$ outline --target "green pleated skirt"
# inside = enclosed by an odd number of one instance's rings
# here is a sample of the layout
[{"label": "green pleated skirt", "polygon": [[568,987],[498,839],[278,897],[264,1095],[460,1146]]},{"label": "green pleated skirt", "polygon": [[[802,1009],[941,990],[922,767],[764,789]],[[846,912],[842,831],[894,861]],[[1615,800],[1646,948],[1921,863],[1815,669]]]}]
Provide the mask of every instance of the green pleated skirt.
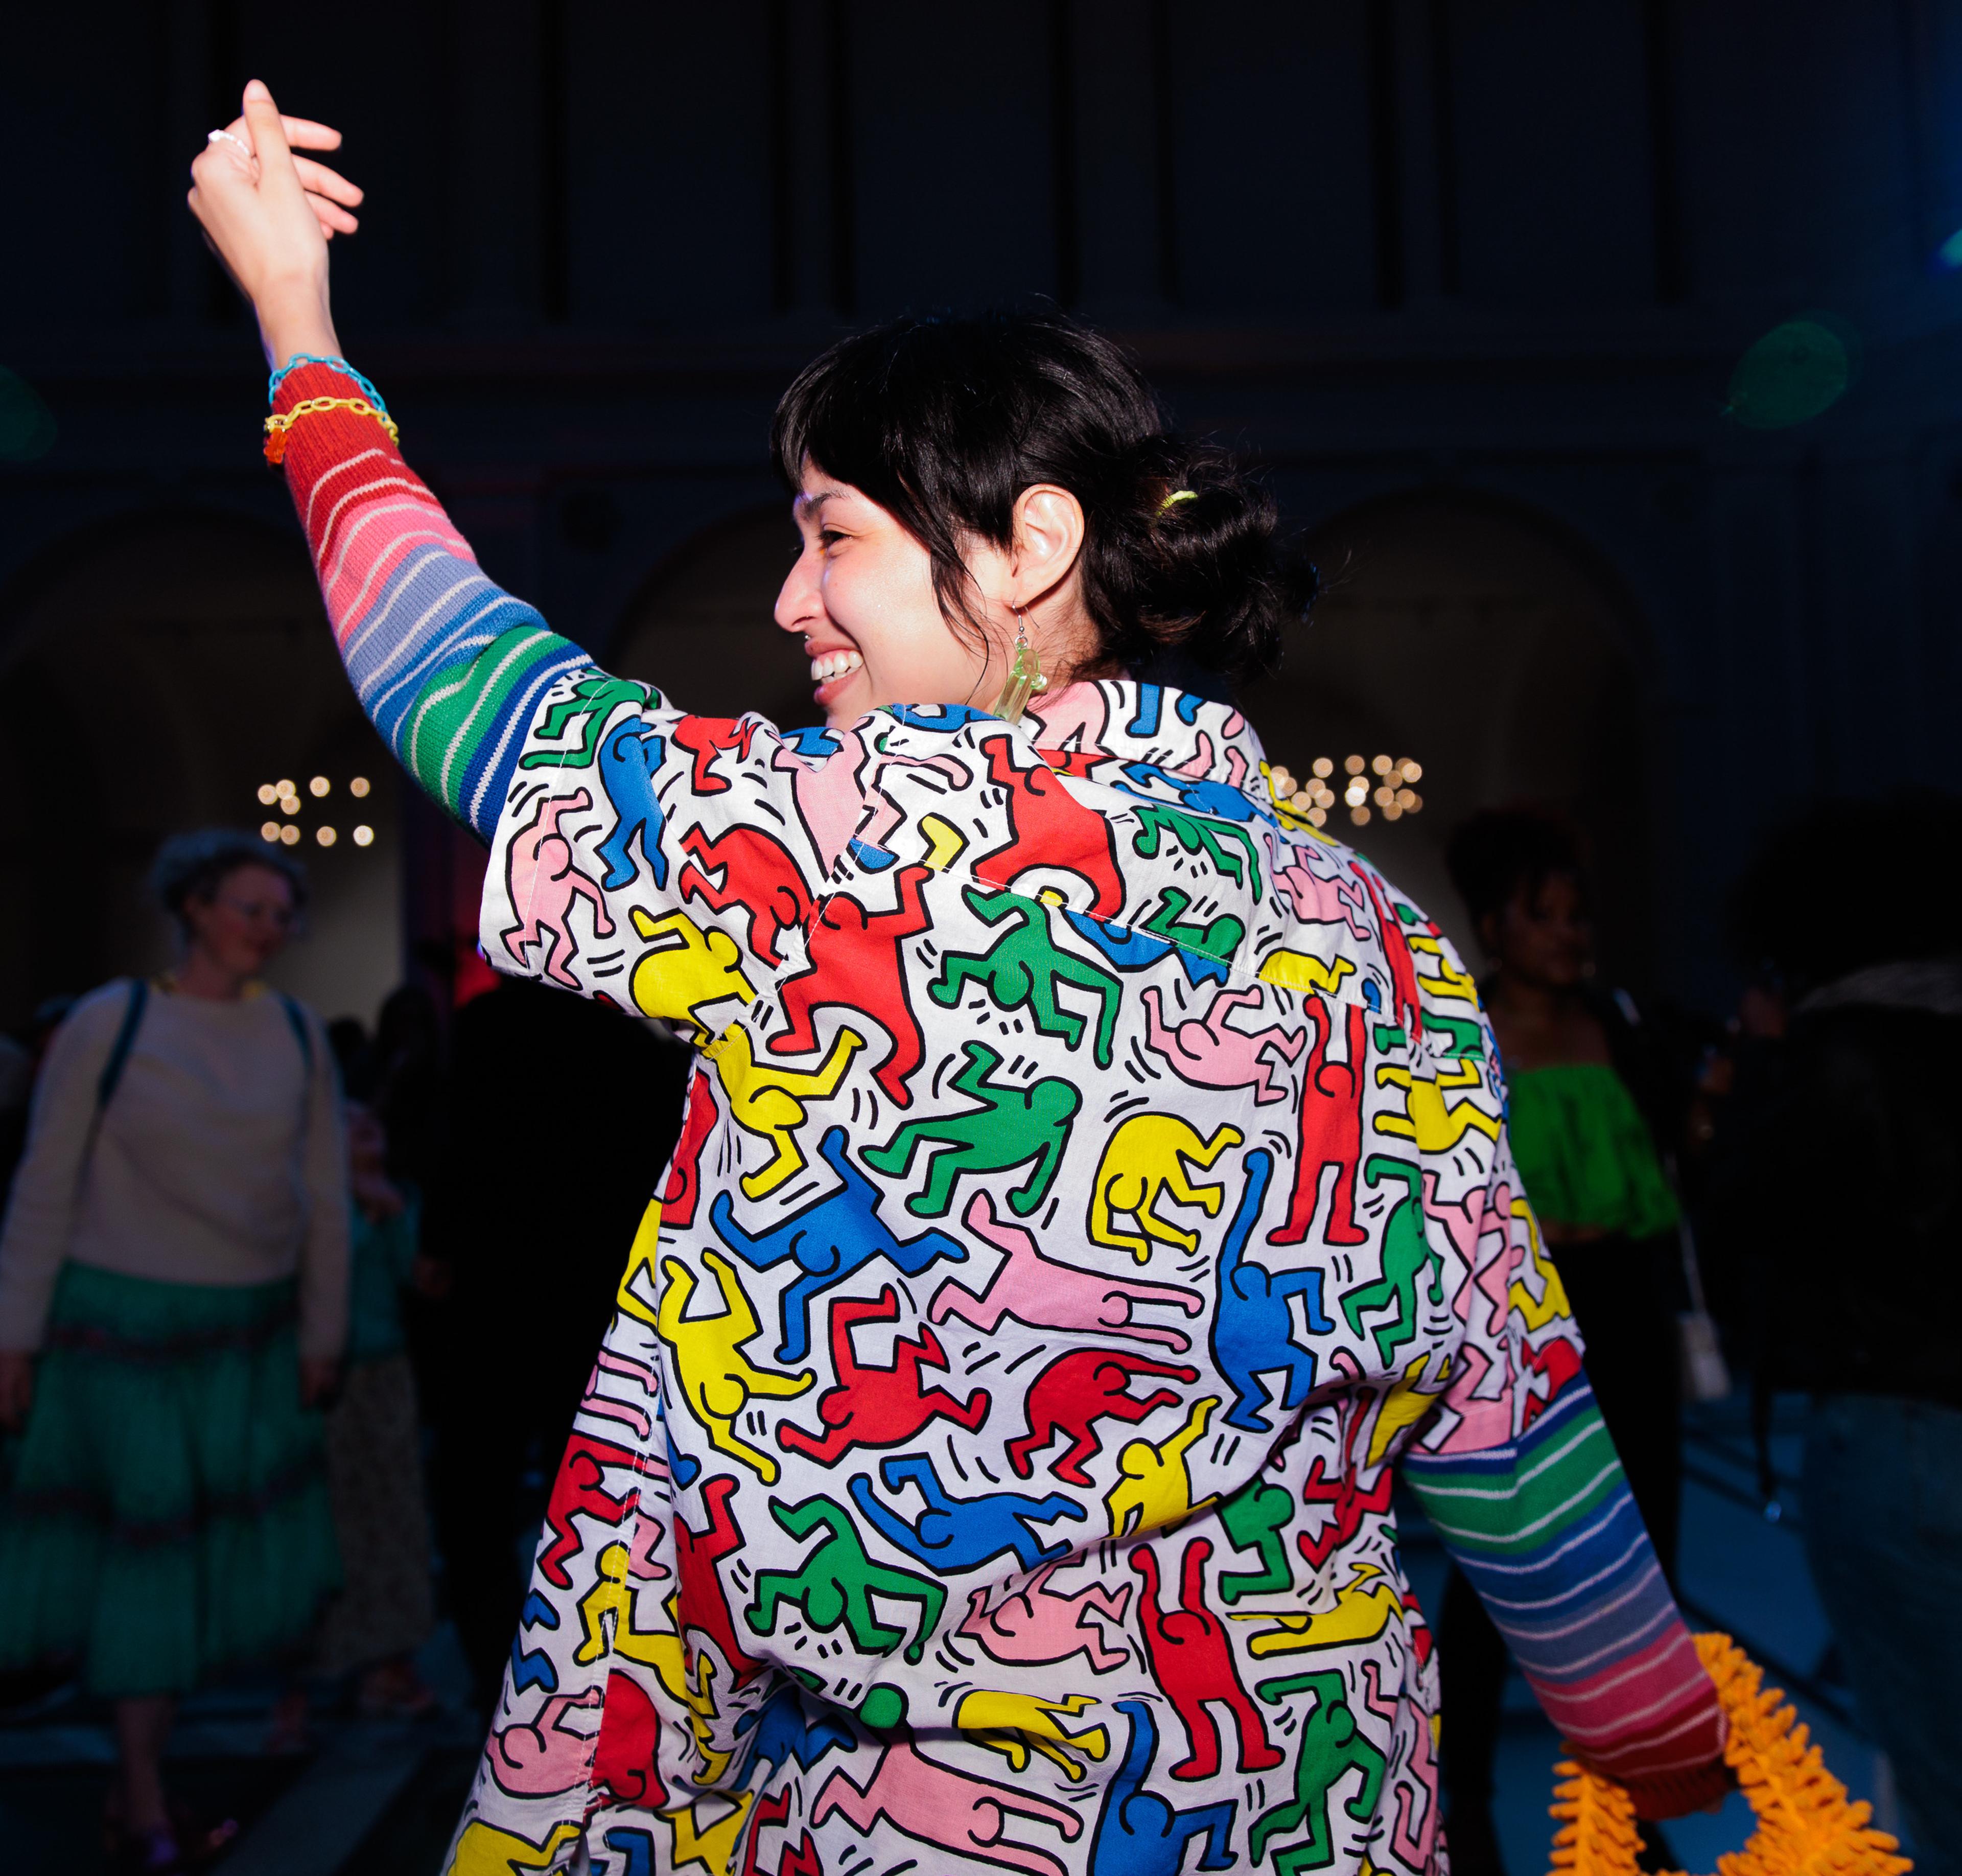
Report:
[{"label": "green pleated skirt", "polygon": [[323,1600],[340,1578],[323,1460],[321,1416],[300,1405],[293,1282],[230,1289],[154,1281],[69,1264],[59,1279],[28,1422],[14,1451],[0,1515],[0,1670],[75,1660],[91,1692],[113,1698],[187,1691],[214,1673],[289,1656],[305,1643]]}]

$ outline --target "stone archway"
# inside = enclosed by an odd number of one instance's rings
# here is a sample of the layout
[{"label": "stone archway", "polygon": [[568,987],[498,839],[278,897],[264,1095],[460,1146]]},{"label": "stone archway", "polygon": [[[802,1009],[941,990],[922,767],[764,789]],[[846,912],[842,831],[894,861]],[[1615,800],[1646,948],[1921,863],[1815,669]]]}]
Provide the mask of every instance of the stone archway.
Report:
[{"label": "stone archway", "polygon": [[1293,629],[1280,674],[1251,693],[1245,708],[1273,759],[1301,775],[1315,756],[1408,756],[1424,765],[1420,814],[1356,828],[1338,806],[1329,829],[1375,858],[1477,958],[1464,916],[1442,864],[1449,829],[1475,807],[1526,798],[1566,810],[1588,832],[1593,849],[1604,971],[1641,986],[1654,982],[1656,941],[1645,637],[1613,574],[1560,525],[1524,508],[1465,494],[1428,493],[1388,498],[1345,511],[1315,530],[1312,549],[1327,585],[1311,622]]},{"label": "stone archway", "polygon": [[[62,544],[0,602],[0,900],[18,909],[0,930],[0,1021],[16,1021],[46,995],[85,990],[112,974],[159,968],[171,956],[167,923],[147,900],[145,877],[158,842],[171,832],[217,823],[249,827],[286,817],[256,798],[262,782],[297,781],[313,900],[309,933],[280,960],[279,982],[329,1018],[352,1012],[371,1021],[379,999],[401,976],[397,768],[353,698],[337,655],[304,545],[291,532],[196,510],[134,517]],[[316,773],[334,784],[324,801],[306,792]],[[372,784],[358,804],[345,791],[356,775]],[[357,823],[375,835],[364,848],[351,838]],[[331,849],[315,838],[323,826],[336,829]]]}]

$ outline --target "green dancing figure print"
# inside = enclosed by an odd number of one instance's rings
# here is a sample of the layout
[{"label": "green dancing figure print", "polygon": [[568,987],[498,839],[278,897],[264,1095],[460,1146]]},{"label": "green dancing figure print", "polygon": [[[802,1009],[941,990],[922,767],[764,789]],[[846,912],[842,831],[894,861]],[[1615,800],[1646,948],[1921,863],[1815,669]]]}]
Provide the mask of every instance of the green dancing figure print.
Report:
[{"label": "green dancing figure print", "polygon": [[870,1600],[872,1595],[919,1605],[922,1614],[913,1638],[903,1652],[906,1661],[918,1664],[946,1603],[946,1590],[937,1583],[906,1571],[875,1564],[868,1557],[851,1514],[821,1495],[790,1507],[773,1498],[769,1507],[777,1523],[793,1539],[801,1541],[821,1529],[826,1539],[804,1558],[796,1571],[763,1570],[756,1577],[756,1601],[745,1612],[749,1626],[759,1635],[773,1632],[779,1603],[788,1601],[800,1606],[808,1627],[825,1634],[845,1626],[855,1648],[864,1653],[889,1654],[906,1640],[905,1632],[879,1621]]},{"label": "green dancing figure print", "polygon": [[1366,1824],[1373,1819],[1387,1767],[1384,1753],[1360,1734],[1346,1698],[1344,1677],[1339,1671],[1325,1670],[1262,1683],[1255,1690],[1261,1700],[1272,1704],[1303,1691],[1314,1693],[1317,1702],[1296,1741],[1296,1788],[1294,1798],[1263,1814],[1252,1825],[1248,1840],[1250,1858],[1257,1867],[1263,1861],[1267,1844],[1274,1836],[1309,1829],[1305,1842],[1288,1844],[1276,1853],[1273,1865],[1277,1876],[1292,1876],[1327,1867],[1335,1857],[1328,1810],[1334,1788],[1352,1772],[1361,1773],[1361,1785],[1345,1807],[1350,1817]]},{"label": "green dancing figure print", "polygon": [[1286,1594],[1293,1589],[1293,1579],[1283,1536],[1296,1513],[1294,1497],[1284,1487],[1257,1478],[1221,1502],[1218,1511],[1222,1529],[1237,1550],[1257,1552],[1261,1568],[1256,1571],[1222,1571],[1217,1581],[1220,1599],[1229,1606],[1246,1596]]},{"label": "green dancing figure print", "polygon": [[1392,1320],[1376,1325],[1372,1331],[1379,1358],[1387,1367],[1397,1350],[1417,1336],[1417,1281],[1428,1267],[1430,1277],[1427,1299],[1434,1306],[1443,1304],[1442,1273],[1436,1254],[1428,1240],[1420,1194],[1420,1168],[1413,1163],[1380,1155],[1372,1156],[1364,1165],[1364,1180],[1371,1187],[1385,1179],[1401,1182],[1406,1190],[1382,1225],[1382,1275],[1377,1280],[1347,1292],[1341,1298],[1341,1310],[1352,1333],[1361,1333],[1361,1316],[1395,1306],[1396,1315]]},{"label": "green dancing figure print", "polygon": [[[1261,894],[1261,874],[1253,842],[1244,826],[1210,819],[1199,818],[1167,805],[1147,803],[1135,811],[1139,829],[1134,849],[1142,858],[1156,858],[1168,833],[1187,852],[1206,858],[1222,875],[1248,887],[1256,898]],[[1225,844],[1228,840],[1237,843],[1236,848]]]},{"label": "green dancing figure print", "polygon": [[967,1064],[952,1079],[951,1086],[984,1104],[963,1114],[917,1119],[903,1124],[889,1142],[863,1153],[866,1165],[896,1179],[909,1176],[913,1160],[922,1146],[942,1149],[933,1155],[925,1190],[906,1202],[906,1210],[917,1217],[943,1217],[951,1208],[956,1181],[963,1174],[1009,1171],[1034,1159],[1037,1163],[1022,1186],[1008,1196],[1011,1210],[1026,1217],[1040,1206],[1059,1167],[1069,1136],[1069,1123],[1082,1101],[1078,1088],[1059,1078],[1040,1079],[1025,1089],[995,1084],[989,1079],[1001,1065],[1001,1056],[983,1043],[970,1042],[963,1047]]},{"label": "green dancing figure print", "polygon": [[522,758],[520,768],[590,768],[594,763],[604,727],[617,707],[624,703],[644,710],[659,696],[648,685],[634,680],[613,678],[595,671],[574,681],[567,694],[553,701],[543,711],[532,734],[541,740],[561,738],[573,721],[582,717],[580,744],[574,749],[533,748]]},{"label": "green dancing figure print", "polygon": [[935,1002],[943,1008],[957,1008],[970,984],[980,983],[997,1007],[1005,1012],[1026,1008],[1040,1035],[1062,1037],[1072,1050],[1080,1045],[1086,1019],[1060,1005],[1056,993],[1059,985],[1069,985],[1098,997],[1099,1005],[1093,1052],[1099,1067],[1110,1066],[1113,1034],[1121,1000],[1121,987],[1114,975],[1059,948],[1049,929],[1047,909],[1011,891],[968,887],[963,895],[976,916],[992,928],[1015,920],[984,954],[948,952],[939,976],[928,988]]}]

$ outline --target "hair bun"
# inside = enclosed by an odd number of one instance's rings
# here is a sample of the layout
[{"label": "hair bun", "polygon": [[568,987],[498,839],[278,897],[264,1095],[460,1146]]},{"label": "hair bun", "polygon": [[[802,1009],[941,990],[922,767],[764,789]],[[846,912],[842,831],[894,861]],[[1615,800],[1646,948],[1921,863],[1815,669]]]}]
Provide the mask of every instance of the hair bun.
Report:
[{"label": "hair bun", "polygon": [[1087,580],[1112,627],[1107,650],[1128,668],[1147,664],[1158,654],[1177,650],[1208,668],[1241,680],[1270,672],[1278,660],[1283,627],[1311,603],[1317,583],[1312,565],[1290,565],[1280,542],[1278,512],[1270,494],[1222,452],[1162,432],[1133,444],[1130,499],[1094,515],[1086,554]]}]

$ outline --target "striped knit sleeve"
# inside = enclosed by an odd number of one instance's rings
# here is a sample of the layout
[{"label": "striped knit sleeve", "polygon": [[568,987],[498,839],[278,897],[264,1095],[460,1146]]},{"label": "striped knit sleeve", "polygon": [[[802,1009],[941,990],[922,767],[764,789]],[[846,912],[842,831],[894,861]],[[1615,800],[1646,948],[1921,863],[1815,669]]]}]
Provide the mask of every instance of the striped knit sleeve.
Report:
[{"label": "striped knit sleeve", "polygon": [[1580,1759],[1628,1788],[1643,1817],[1676,1816],[1721,1797],[1730,1785],[1720,1759],[1724,1732],[1715,1693],[1668,1587],[1584,1373],[1575,1373],[1518,1438],[1480,1451],[1405,1456],[1403,1475],[1454,1559],[1474,1584],[1547,1714]]},{"label": "striped knit sleeve", "polygon": [[[548,631],[536,612],[488,580],[433,495],[408,467],[379,422],[373,417],[338,409],[310,412],[286,430],[284,464],[290,491],[307,535],[337,645],[363,706],[409,773],[450,812],[490,839],[505,802],[526,733],[553,683],[590,665],[581,648]],[[309,363],[289,371],[280,385],[274,410],[286,413],[305,398],[360,397],[363,388],[335,368]]]}]

